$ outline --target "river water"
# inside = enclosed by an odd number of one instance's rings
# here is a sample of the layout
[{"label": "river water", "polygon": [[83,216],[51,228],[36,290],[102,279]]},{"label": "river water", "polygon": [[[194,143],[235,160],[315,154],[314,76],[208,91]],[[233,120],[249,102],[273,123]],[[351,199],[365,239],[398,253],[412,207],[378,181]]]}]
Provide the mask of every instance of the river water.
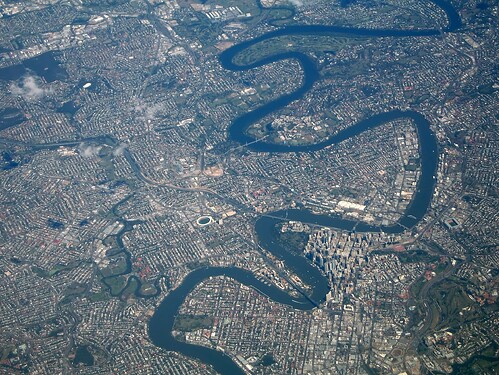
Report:
[{"label": "river water", "polygon": [[401,118],[410,118],[416,127],[420,146],[421,171],[416,192],[411,203],[402,216],[396,223],[386,226],[373,226],[366,223],[343,219],[335,216],[318,215],[306,210],[289,209],[275,212],[259,218],[254,225],[261,246],[283,261],[288,269],[295,273],[313,289],[310,299],[303,297],[296,301],[278,288],[264,284],[247,271],[235,268],[214,267],[197,269],[189,274],[179,287],[171,291],[158,307],[149,323],[149,334],[153,344],[168,350],[172,350],[197,359],[213,366],[216,371],[223,374],[243,374],[241,368],[224,353],[208,348],[177,341],[171,333],[176,314],[184,300],[197,284],[210,277],[224,275],[255,288],[276,302],[287,304],[299,310],[310,310],[316,306],[312,301],[322,302],[328,290],[327,279],[305,257],[291,253],[282,247],[275,238],[274,226],[282,220],[293,220],[341,229],[362,232],[375,232],[400,233],[415,226],[424,216],[429,206],[433,194],[438,157],[438,148],[436,138],[426,118],[418,112],[397,110],[373,116],[339,132],[323,142],[311,145],[294,146],[261,142],[252,143],[255,139],[246,133],[248,127],[272,113],[294,101],[302,98],[320,77],[314,61],[304,54],[297,52],[291,52],[274,55],[251,64],[240,66],[233,62],[236,55],[247,48],[264,40],[285,35],[336,35],[356,37],[409,37],[438,36],[442,31],[451,32],[461,27],[461,21],[456,11],[446,0],[432,1],[446,12],[449,22],[448,26],[440,30],[376,30],[315,25],[285,27],[231,47],[220,55],[220,62],[225,69],[236,71],[242,71],[285,59],[297,59],[301,65],[304,73],[304,79],[301,87],[235,119],[228,131],[230,140],[246,145],[250,150],[257,152],[282,153],[287,152],[314,152],[338,143],[393,120]]}]

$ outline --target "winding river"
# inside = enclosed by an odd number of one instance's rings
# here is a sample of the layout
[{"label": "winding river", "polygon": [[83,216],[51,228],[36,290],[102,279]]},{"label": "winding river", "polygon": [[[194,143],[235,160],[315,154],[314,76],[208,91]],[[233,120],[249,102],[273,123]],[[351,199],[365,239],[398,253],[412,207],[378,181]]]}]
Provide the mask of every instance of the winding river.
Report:
[{"label": "winding river", "polygon": [[304,73],[303,83],[301,87],[235,119],[228,130],[230,139],[246,146],[250,151],[276,153],[317,151],[399,118],[410,118],[416,127],[419,141],[421,165],[421,171],[416,191],[411,203],[397,222],[387,226],[375,226],[362,222],[347,220],[334,216],[318,215],[306,210],[291,209],[278,211],[259,218],[255,224],[255,229],[261,246],[285,262],[287,267],[313,288],[312,296],[295,299],[277,288],[268,285],[258,280],[248,271],[231,267],[217,267],[201,268],[192,272],[185,278],[180,286],[170,292],[157,308],[149,323],[149,336],[154,344],[167,350],[172,350],[197,359],[212,366],[218,372],[224,374],[244,374],[243,370],[226,354],[209,348],[178,341],[171,335],[176,314],[188,294],[201,282],[209,277],[225,275],[254,288],[278,303],[286,304],[300,310],[310,310],[323,301],[328,288],[327,281],[320,271],[304,257],[288,252],[275,241],[273,227],[282,220],[293,220],[341,229],[363,232],[375,232],[400,233],[415,226],[424,216],[430,204],[435,184],[435,174],[438,162],[438,150],[436,138],[426,118],[418,112],[396,110],[375,115],[339,132],[325,141],[311,145],[295,146],[258,142],[246,132],[250,126],[272,113],[303,97],[320,77],[315,62],[305,54],[298,52],[288,52],[274,55],[248,65],[236,65],[233,60],[239,53],[259,42],[284,35],[318,35],[362,37],[408,37],[439,36],[442,31],[451,32],[461,28],[461,21],[457,12],[446,0],[433,0],[434,3],[446,12],[449,23],[447,27],[441,30],[432,29],[418,30],[377,30],[316,25],[290,26],[279,29],[236,45],[224,51],[220,56],[220,63],[224,68],[234,71],[243,71],[284,59],[296,59],[300,64]]}]

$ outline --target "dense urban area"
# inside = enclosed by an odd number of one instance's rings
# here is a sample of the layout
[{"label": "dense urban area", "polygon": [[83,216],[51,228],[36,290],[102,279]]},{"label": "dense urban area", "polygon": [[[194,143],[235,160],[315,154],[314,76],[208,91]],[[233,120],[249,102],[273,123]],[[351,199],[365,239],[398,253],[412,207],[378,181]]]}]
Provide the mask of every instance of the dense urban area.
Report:
[{"label": "dense urban area", "polygon": [[[215,374],[227,359],[245,374],[499,374],[499,197],[498,4],[492,0],[49,0],[30,1],[0,0],[0,374]],[[224,273],[201,278],[184,295],[172,317],[161,316],[161,302],[180,289],[190,273],[213,269],[236,271],[293,302],[288,303]],[[429,124],[428,138],[436,140],[436,171],[425,172],[423,122],[408,113],[420,113]],[[270,104],[276,107],[247,124],[244,143],[231,136],[235,121]],[[153,340],[154,321],[174,319],[166,345]],[[402,113],[348,137],[342,137],[364,120],[391,112]],[[318,290],[299,261],[320,275],[328,289],[318,298],[311,296]],[[232,69],[223,64],[222,53],[250,42],[234,56]],[[311,25],[341,28],[340,32],[299,31]],[[224,362],[202,360],[206,349],[223,356]],[[321,225],[317,217],[333,217],[344,225]],[[368,30],[407,30],[407,35],[377,34]],[[423,192],[428,192],[428,206],[416,207]],[[257,223],[262,217],[269,219],[264,235]],[[308,212],[300,221],[284,212]],[[265,151],[257,145],[275,146],[276,152]],[[278,106],[301,90],[304,95]],[[419,183],[427,172],[432,184]],[[303,298],[311,307],[296,308]],[[424,209],[420,217],[407,213]]]}]

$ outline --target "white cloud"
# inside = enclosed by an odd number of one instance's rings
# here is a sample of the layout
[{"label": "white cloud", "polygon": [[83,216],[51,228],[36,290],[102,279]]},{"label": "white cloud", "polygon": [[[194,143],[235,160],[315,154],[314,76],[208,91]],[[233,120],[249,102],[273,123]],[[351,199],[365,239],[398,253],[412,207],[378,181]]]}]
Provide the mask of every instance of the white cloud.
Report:
[{"label": "white cloud", "polygon": [[133,102],[132,111],[138,114],[138,119],[148,120],[152,120],[158,117],[158,113],[164,110],[164,105],[160,103],[149,105],[141,100],[139,99],[134,99]]},{"label": "white cloud", "polygon": [[126,148],[126,144],[122,143],[117,147],[117,148],[113,150],[113,154],[114,156],[118,156],[122,155],[124,151]]},{"label": "white cloud", "polygon": [[295,6],[296,8],[300,8],[304,6],[308,6],[307,7],[313,4],[317,3],[317,1],[315,0],[284,0],[291,4]]},{"label": "white cloud", "polygon": [[145,110],[147,106],[146,105],[142,100],[134,98],[133,100],[132,98],[132,103],[133,105],[131,109],[132,111],[140,113],[144,111]]},{"label": "white cloud", "polygon": [[78,148],[79,153],[84,157],[89,158],[97,156],[102,147],[103,146],[85,145],[84,143],[80,143],[79,147]]},{"label": "white cloud", "polygon": [[298,8],[302,6],[303,6],[303,1],[301,0],[288,0],[291,4]]},{"label": "white cloud", "polygon": [[24,76],[20,84],[11,84],[10,87],[11,92],[15,95],[21,96],[25,99],[29,101],[37,100],[46,95],[51,93],[53,91],[49,88],[41,87],[34,76]]}]

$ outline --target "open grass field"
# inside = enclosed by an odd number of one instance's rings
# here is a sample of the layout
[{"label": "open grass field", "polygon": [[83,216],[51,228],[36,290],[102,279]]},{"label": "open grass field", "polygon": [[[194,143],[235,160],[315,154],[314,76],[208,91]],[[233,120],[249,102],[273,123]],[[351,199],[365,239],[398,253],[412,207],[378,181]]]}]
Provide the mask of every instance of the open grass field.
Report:
[{"label": "open grass field", "polygon": [[287,52],[299,52],[303,53],[312,52],[335,52],[352,45],[358,44],[362,41],[368,40],[363,38],[354,38],[343,36],[317,35],[308,35],[286,35],[264,40],[249,47],[234,57],[234,63],[238,65],[248,65],[256,63],[268,57]]},{"label": "open grass field", "polygon": [[466,322],[480,318],[483,313],[480,309],[477,303],[470,298],[462,286],[450,279],[447,279],[439,283],[429,290],[428,295],[428,300],[431,301],[432,322],[430,328],[432,330],[437,330],[445,328],[458,329]]},{"label": "open grass field", "polygon": [[194,331],[200,329],[207,329],[212,327],[214,322],[214,318],[209,316],[201,315],[197,316],[193,315],[178,315],[175,320],[174,325],[175,330],[185,331],[189,332],[190,331]]}]

